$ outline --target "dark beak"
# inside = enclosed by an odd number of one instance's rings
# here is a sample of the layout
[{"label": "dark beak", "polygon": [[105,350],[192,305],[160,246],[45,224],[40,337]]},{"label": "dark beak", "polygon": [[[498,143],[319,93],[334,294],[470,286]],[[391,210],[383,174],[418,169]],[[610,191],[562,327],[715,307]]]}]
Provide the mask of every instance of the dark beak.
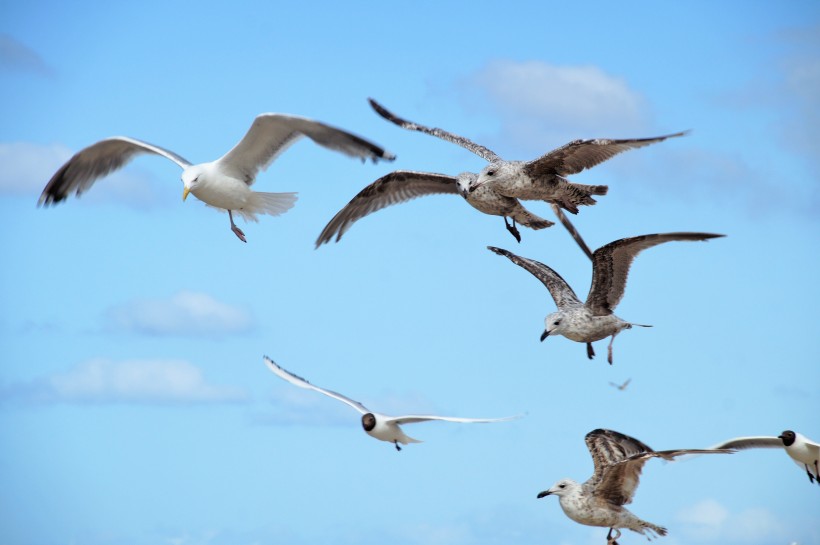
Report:
[{"label": "dark beak", "polygon": [[542,342],[548,337],[549,333],[550,332],[546,330],[541,334],[540,339],[541,343]]},{"label": "dark beak", "polygon": [[547,496],[551,494],[549,491],[542,491],[537,495],[537,499],[540,499]]}]

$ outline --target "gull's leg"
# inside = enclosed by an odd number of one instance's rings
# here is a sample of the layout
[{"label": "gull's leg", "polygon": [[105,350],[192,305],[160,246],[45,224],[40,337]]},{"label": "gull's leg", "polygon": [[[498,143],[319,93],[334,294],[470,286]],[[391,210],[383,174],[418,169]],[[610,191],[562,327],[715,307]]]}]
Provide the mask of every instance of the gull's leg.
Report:
[{"label": "gull's leg", "polygon": [[820,485],[820,469],[818,466],[818,460],[814,460],[815,471],[815,475],[818,475],[815,479],[818,485]]},{"label": "gull's leg", "polygon": [[394,443],[395,447],[397,451],[401,451],[402,450],[397,440],[395,440]]},{"label": "gull's leg", "polygon": [[[617,540],[617,539],[621,537],[621,533],[618,529],[614,528],[610,528],[609,532],[607,535],[607,545],[618,545]],[[612,536],[612,531],[616,531],[616,536]]]},{"label": "gull's leg", "polygon": [[505,225],[507,229],[515,238],[520,244],[521,238],[520,233],[515,224],[515,220],[513,218],[512,226],[508,221],[506,216],[504,216]]},{"label": "gull's leg", "polygon": [[[813,474],[811,472],[809,468],[809,466],[804,464],[805,469],[809,479],[811,483],[815,483],[815,478]],[[815,461],[815,470],[817,470],[817,461]],[[818,484],[820,484],[820,480],[818,480]]]},{"label": "gull's leg", "polygon": [[607,361],[611,366],[613,362],[612,347],[614,341],[615,335],[614,333],[608,346],[608,357]]},{"label": "gull's leg", "polygon": [[228,210],[231,227],[231,229],[240,240],[244,242],[247,242],[245,235],[242,230],[235,225],[232,215],[232,211]]},{"label": "gull's leg", "polygon": [[588,360],[589,359],[593,359],[595,355],[595,353],[593,347],[591,343],[586,343]]}]

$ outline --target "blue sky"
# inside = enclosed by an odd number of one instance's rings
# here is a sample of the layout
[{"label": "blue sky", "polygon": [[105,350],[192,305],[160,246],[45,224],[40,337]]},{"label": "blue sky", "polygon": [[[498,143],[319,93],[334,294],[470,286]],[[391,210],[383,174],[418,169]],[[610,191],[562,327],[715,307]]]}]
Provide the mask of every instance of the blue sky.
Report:
[{"label": "blue sky", "polygon": [[[551,5],[547,3],[275,4],[32,2],[0,7],[0,205],[4,262],[0,275],[0,542],[24,545],[329,543],[352,544],[601,544],[607,530],[577,525],[565,517],[554,498],[534,498],[563,476],[585,481],[593,469],[582,438],[598,426],[633,435],[657,449],[703,447],[740,435],[775,435],[790,427],[818,441],[817,271],[820,206],[820,7],[814,2],[723,2]],[[548,263],[585,298],[590,264],[561,228],[523,232],[517,245],[498,218],[482,215],[452,195],[431,196],[377,212],[355,224],[341,242],[314,250],[314,240],[326,222],[364,186],[395,168],[454,174],[483,167],[481,159],[456,146],[393,126],[372,113],[365,98],[372,96],[401,116],[468,136],[509,159],[532,159],[575,138],[653,136],[691,128],[690,135],[620,156],[572,179],[611,187],[610,193],[572,219],[593,249],[628,235],[689,230],[727,234],[707,243],[668,243],[638,256],[618,316],[655,327],[625,331],[615,340],[613,367],[605,364],[606,341],[596,343],[597,359],[588,362],[583,345],[559,337],[538,343],[544,316],[555,308],[544,287],[518,267],[486,250],[488,244]],[[369,138],[397,154],[396,162],[365,165],[302,140],[257,178],[259,191],[299,191],[299,201],[288,214],[243,225],[248,245],[230,233],[227,218],[192,199],[182,203],[178,167],[159,157],[142,157],[59,207],[37,208],[37,197],[53,172],[74,152],[104,137],[127,134],[173,150],[195,163],[215,159],[233,146],[261,112],[283,112],[319,119]],[[817,489],[783,452],[758,450],[669,464],[648,462],[632,510],[669,531],[665,544],[820,544]],[[418,424],[406,431],[425,442],[400,451],[366,436],[349,407],[278,380],[262,363],[262,354],[315,383],[342,392],[377,410],[488,417],[527,413],[521,420],[490,425]],[[533,212],[551,218],[547,204],[528,203]],[[643,537],[625,533],[621,543],[640,543]],[[608,383],[633,379],[622,393]]]}]

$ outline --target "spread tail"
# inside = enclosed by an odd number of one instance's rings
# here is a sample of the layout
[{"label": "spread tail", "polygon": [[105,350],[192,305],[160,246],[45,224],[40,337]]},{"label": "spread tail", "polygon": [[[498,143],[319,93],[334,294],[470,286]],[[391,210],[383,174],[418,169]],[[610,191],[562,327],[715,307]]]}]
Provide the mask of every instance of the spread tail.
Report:
[{"label": "spread tail", "polygon": [[245,208],[232,211],[242,216],[247,221],[259,221],[255,214],[265,214],[273,216],[281,215],[293,207],[297,199],[296,193],[281,193],[259,192],[253,192],[250,200],[248,204]]}]

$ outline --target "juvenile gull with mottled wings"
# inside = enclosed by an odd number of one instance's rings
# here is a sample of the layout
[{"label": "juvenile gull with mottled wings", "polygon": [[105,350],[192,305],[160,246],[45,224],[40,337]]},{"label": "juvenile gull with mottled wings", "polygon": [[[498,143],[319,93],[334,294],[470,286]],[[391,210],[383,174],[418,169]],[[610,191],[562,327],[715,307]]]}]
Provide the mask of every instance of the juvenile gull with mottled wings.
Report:
[{"label": "juvenile gull with mottled wings", "polygon": [[250,189],[260,171],[266,169],[275,158],[294,142],[304,135],[323,147],[354,157],[376,161],[380,159],[393,160],[395,156],[380,147],[353,134],[318,121],[296,116],[276,113],[266,113],[257,116],[245,136],[226,154],[215,161],[194,165],[176,153],[144,141],[122,136],[104,139],[79,151],[55,173],[42,192],[39,203],[47,206],[64,200],[73,192],[78,196],[87,189],[98,179],[122,167],[137,155],[148,153],[166,157],[182,168],[183,200],[191,193],[205,204],[228,212],[232,230],[241,241],[246,242],[245,234],[234,224],[233,213],[239,214],[247,221],[257,221],[256,214],[280,215],[292,207],[296,200],[296,193],[273,193],[257,192]]},{"label": "juvenile gull with mottled wings", "polygon": [[[541,229],[552,226],[553,222],[541,218],[531,213],[516,199],[503,196],[496,192],[488,185],[473,188],[478,175],[474,173],[464,172],[455,177],[442,174],[402,170],[390,173],[370,184],[361,191],[330,220],[317,239],[316,247],[329,242],[334,238],[338,242],[346,231],[358,220],[385,207],[429,194],[456,194],[461,196],[474,208],[486,214],[502,216],[507,226],[520,242],[520,233],[506,221],[508,217],[512,219],[513,225],[517,223],[533,229]],[[556,207],[559,218],[565,221],[562,211]],[[569,223],[568,228],[572,234],[575,228]]]},{"label": "juvenile gull with mottled wings", "polygon": [[734,449],[741,450],[753,448],[783,448],[795,463],[806,471],[810,482],[820,484],[820,444],[793,430],[786,430],[776,437],[768,436],[759,436],[739,437],[728,440],[712,447],[716,449]]},{"label": "juvenile gull with mottled wings", "polygon": [[[403,128],[428,134],[458,145],[474,153],[488,162],[470,186],[470,193],[485,186],[484,190],[510,199],[541,200],[554,204],[553,209],[587,255],[591,257],[591,252],[560,210],[562,208],[574,214],[578,212],[578,206],[596,204],[591,195],[606,195],[608,186],[576,184],[568,180],[566,176],[577,174],[607,160],[624,151],[635,149],[659,142],[669,138],[683,136],[685,132],[649,138],[633,139],[599,139],[575,140],[532,161],[506,161],[492,151],[463,137],[438,128],[431,128],[400,118],[371,98],[369,102],[376,112],[385,119]],[[519,241],[520,236],[514,224],[506,226]],[[489,214],[505,216],[502,210],[498,209]]]},{"label": "juvenile gull with mottled wings", "polygon": [[568,517],[578,523],[591,526],[608,527],[607,545],[616,545],[621,534],[620,529],[626,528],[650,538],[657,535],[666,536],[667,529],[641,519],[622,506],[631,503],[638,485],[643,465],[651,458],[656,457],[670,461],[683,454],[704,454],[731,453],[733,450],[691,449],[681,449],[661,451],[653,451],[649,446],[634,438],[612,430],[596,429],[586,435],[585,441],[593,460],[594,468],[593,476],[581,484],[571,479],[561,479],[549,489],[538,494],[538,499],[551,495],[558,495],[561,508]]},{"label": "juvenile gull with mottled wings", "polygon": [[506,250],[494,247],[487,247],[492,251],[509,259],[532,274],[546,286],[559,309],[545,318],[545,329],[541,337],[542,342],[550,335],[561,335],[574,341],[586,343],[588,357],[592,359],[594,352],[592,342],[611,336],[611,340],[608,346],[608,362],[612,365],[612,343],[619,332],[634,326],[651,327],[646,325],[630,323],[614,315],[613,311],[624,295],[628,273],[634,259],[642,250],[670,241],[700,241],[725,236],[717,234],[685,232],[645,235],[617,240],[598,249],[593,253],[592,262],[593,271],[591,287],[585,303],[581,303],[573,290],[559,274],[543,263],[516,255]]},{"label": "juvenile gull with mottled wings", "polygon": [[407,436],[401,429],[401,425],[430,421],[444,421],[462,423],[486,423],[507,421],[519,418],[518,416],[488,419],[468,418],[426,415],[413,415],[391,416],[371,411],[359,402],[333,391],[313,385],[305,379],[287,371],[265,355],[264,361],[268,368],[279,377],[299,387],[316,391],[346,404],[353,408],[362,415],[361,420],[364,431],[370,436],[382,441],[393,443],[397,450],[401,450],[400,444],[418,443],[422,441]]}]

